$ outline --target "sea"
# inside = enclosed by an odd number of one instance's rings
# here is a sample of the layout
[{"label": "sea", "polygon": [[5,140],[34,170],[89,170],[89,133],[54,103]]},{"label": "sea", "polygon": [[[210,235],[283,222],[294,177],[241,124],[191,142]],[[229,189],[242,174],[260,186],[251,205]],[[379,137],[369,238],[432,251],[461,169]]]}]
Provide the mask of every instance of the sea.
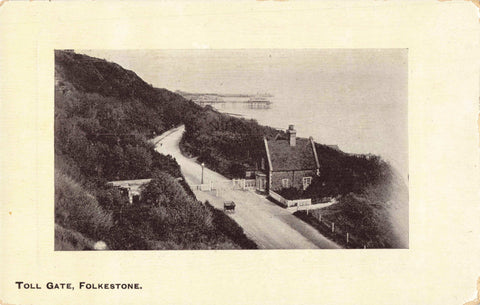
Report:
[{"label": "sea", "polygon": [[234,116],[255,119],[258,123],[281,129],[294,125],[299,137],[313,137],[316,142],[329,145],[337,145],[343,152],[378,155],[391,164],[407,182],[408,175],[408,52],[404,49],[357,49],[255,50],[80,50],[76,52],[112,61],[134,72],[147,82],[156,87],[193,93],[246,94],[252,95],[268,93],[271,103],[268,108],[253,108],[244,103],[228,102],[214,105],[217,110]]},{"label": "sea", "polygon": [[249,103],[230,102],[211,104],[217,111],[237,117],[256,120],[258,123],[279,129],[286,130],[289,125],[294,125],[299,137],[312,137],[318,143],[329,145],[336,145],[343,151],[348,153],[369,154],[379,155],[393,166],[404,178],[408,177],[408,167],[407,144],[402,134],[406,134],[406,130],[399,130],[394,121],[389,119],[396,110],[393,105],[360,105],[353,103],[348,106],[347,112],[344,105],[330,105],[326,108],[319,105],[313,101],[295,102],[288,98],[275,96],[267,98],[272,102],[267,106],[252,107]]}]

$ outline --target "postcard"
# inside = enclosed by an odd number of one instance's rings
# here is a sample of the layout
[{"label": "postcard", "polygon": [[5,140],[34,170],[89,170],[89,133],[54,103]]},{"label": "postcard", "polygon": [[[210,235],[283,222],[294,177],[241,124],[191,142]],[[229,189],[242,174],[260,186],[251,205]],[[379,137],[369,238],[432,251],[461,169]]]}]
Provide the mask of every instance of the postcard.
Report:
[{"label": "postcard", "polygon": [[480,173],[479,169],[480,35],[479,7],[472,1],[259,1],[23,2],[3,1],[0,7],[2,186],[0,304],[103,304],[107,303],[230,304],[479,304],[477,288],[480,278]]}]

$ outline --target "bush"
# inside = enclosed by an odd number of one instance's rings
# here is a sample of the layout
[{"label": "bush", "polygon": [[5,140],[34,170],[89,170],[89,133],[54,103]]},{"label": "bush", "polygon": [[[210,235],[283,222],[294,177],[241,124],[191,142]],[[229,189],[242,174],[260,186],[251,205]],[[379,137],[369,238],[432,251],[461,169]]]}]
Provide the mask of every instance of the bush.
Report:
[{"label": "bush", "polygon": [[279,194],[286,199],[291,200],[304,198],[308,198],[308,195],[305,195],[304,191],[293,187],[289,187],[291,188],[283,188],[277,193]]},{"label": "bush", "polygon": [[245,166],[239,163],[235,162],[236,163],[231,164],[229,168],[230,177],[231,176],[235,178],[245,178],[245,174],[246,168]]},{"label": "bush", "polygon": [[213,229],[211,212],[203,206],[203,204],[197,201],[186,193],[181,184],[168,174],[162,172],[158,172],[149,184],[145,188],[142,192],[142,202],[147,205],[153,207],[153,212],[152,217],[156,227],[160,227],[166,229],[170,232],[174,232],[182,235],[185,240],[193,241],[194,239],[199,238],[204,234],[209,234]]},{"label": "bush", "polygon": [[263,155],[263,136],[272,137],[276,135],[278,131],[270,127],[260,125],[254,120],[250,120],[232,117],[218,112],[209,107],[207,107],[185,120],[185,133],[180,144],[182,151],[190,155],[198,156],[199,162],[205,162],[208,167],[230,178],[243,177],[245,173],[245,165],[251,167],[255,167],[258,161]]},{"label": "bush", "polygon": [[59,251],[72,250],[74,251],[79,250],[93,250],[94,248],[95,241],[82,235],[82,234],[73,230],[66,229],[59,225],[55,223],[55,251]]},{"label": "bush", "polygon": [[[80,248],[81,237],[104,240],[111,249],[199,249],[238,248],[235,244],[214,226],[212,212],[197,200],[185,181],[178,182],[176,178],[182,178],[179,165],[174,158],[157,153],[147,139],[181,123],[191,121],[205,110],[177,94],[164,89],[157,89],[147,84],[131,71],[125,70],[116,64],[71,52],[55,51],[55,77],[58,81],[55,90],[55,222],[59,226],[56,247],[60,249]],[[140,205],[129,205],[116,189],[104,186],[107,181],[154,178],[145,190]],[[228,162],[219,165],[228,170]]]},{"label": "bush", "polygon": [[113,223],[111,214],[102,209],[95,198],[84,190],[81,186],[68,177],[63,174],[56,172],[55,175],[55,222],[64,227],[78,231],[90,237],[98,239],[112,228]]},{"label": "bush", "polygon": [[179,182],[175,180],[172,176],[164,172],[156,172],[151,182],[147,184],[142,192],[142,201],[146,204],[152,206],[169,206],[184,202],[191,200]]},{"label": "bush", "polygon": [[215,208],[207,201],[205,204],[208,209],[212,212],[213,216],[213,223],[217,230],[221,232],[227,236],[236,243],[240,245],[244,249],[256,249],[259,247],[253,241],[246,236],[243,230],[233,219],[228,216],[223,212]]},{"label": "bush", "polygon": [[[293,214],[315,227],[323,234],[339,243],[345,246],[362,248],[364,244],[369,248],[398,248],[403,246],[398,243],[398,239],[389,220],[388,210],[388,206],[370,201],[364,197],[353,194],[349,194],[339,198],[339,202],[331,206],[318,210],[314,210],[309,212],[301,211],[296,212]],[[356,240],[348,245],[345,242],[345,233],[349,232],[352,240]],[[335,223],[335,233],[331,232],[329,225],[326,226],[319,221],[322,220],[328,224]]]}]

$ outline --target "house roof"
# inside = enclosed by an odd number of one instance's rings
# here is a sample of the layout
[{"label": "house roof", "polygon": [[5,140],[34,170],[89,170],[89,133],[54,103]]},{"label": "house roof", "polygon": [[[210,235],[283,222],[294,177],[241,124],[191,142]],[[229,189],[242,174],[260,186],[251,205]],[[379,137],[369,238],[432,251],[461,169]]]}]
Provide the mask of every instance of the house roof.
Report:
[{"label": "house roof", "polygon": [[139,187],[150,182],[153,179],[138,179],[134,180],[129,180],[113,181],[107,182],[107,185],[110,185],[116,187]]},{"label": "house roof", "polygon": [[314,146],[312,146],[312,141],[308,139],[298,138],[297,137],[295,146],[290,146],[288,140],[280,139],[266,141],[266,150],[269,157],[270,167],[272,171],[289,170],[296,170],[317,169],[317,163],[314,151]]}]

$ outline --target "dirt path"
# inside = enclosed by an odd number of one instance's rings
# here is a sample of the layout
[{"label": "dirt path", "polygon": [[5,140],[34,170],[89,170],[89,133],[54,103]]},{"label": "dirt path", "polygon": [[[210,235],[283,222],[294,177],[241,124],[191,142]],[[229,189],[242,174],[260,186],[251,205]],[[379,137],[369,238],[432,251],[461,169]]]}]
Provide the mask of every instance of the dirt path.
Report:
[{"label": "dirt path", "polygon": [[[236,204],[236,212],[229,215],[243,228],[248,237],[255,241],[260,248],[267,249],[303,249],[326,248],[340,248],[337,244],[327,239],[312,227],[294,216],[289,212],[252,191],[234,190],[227,188],[218,192],[206,192],[193,190],[198,199],[202,201],[208,200],[215,208],[223,209],[223,201],[234,200]],[[182,172],[190,186],[200,184],[202,175],[202,167],[192,159],[182,155],[179,148],[179,143],[184,131],[184,126],[180,126],[161,135],[152,140],[156,145],[157,151],[166,155],[170,154],[175,158],[181,167]],[[229,179],[204,167],[204,183],[213,182],[217,183],[222,181],[228,183]]]}]

